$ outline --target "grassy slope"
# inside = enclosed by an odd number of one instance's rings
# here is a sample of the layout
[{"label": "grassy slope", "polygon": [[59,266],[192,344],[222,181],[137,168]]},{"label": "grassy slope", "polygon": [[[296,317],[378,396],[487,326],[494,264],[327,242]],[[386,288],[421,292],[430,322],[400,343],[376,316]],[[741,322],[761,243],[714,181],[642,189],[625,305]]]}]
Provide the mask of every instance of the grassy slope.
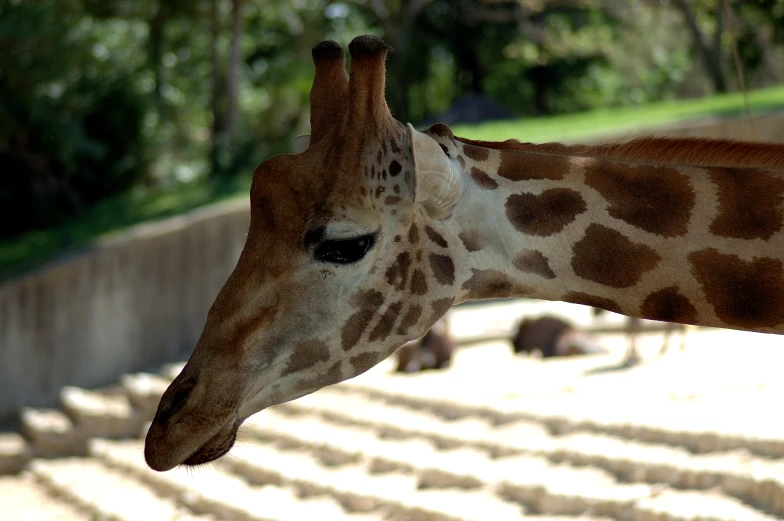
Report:
[{"label": "grassy slope", "polygon": [[[514,138],[523,141],[539,142],[560,141],[590,138],[600,138],[605,135],[617,134],[645,127],[663,126],[685,120],[714,116],[741,116],[745,114],[743,98],[739,93],[696,99],[670,101],[641,106],[600,109],[582,113],[555,116],[546,118],[487,123],[473,126],[457,125],[452,128],[455,134],[462,137],[492,141]],[[750,92],[748,97],[752,112],[759,112],[784,109],[784,84],[776,87]]]},{"label": "grassy slope", "polygon": [[[0,241],[0,280],[35,267],[65,251],[69,251],[84,245],[94,238],[145,220],[167,217],[207,204],[234,197],[247,197],[250,181],[250,177],[243,177],[219,184],[197,183],[179,186],[176,190],[160,193],[146,193],[134,191],[109,199],[87,210],[81,215],[54,229],[31,232],[12,239]],[[473,126],[458,125],[453,128],[456,135],[474,139],[499,140],[514,138],[524,141],[540,142],[598,138],[646,127],[652,127],[670,124],[683,120],[712,116],[742,115],[744,111],[743,97],[737,93],[700,99],[664,102],[645,106],[594,110],[590,112],[541,118],[489,123]],[[749,100],[753,111],[784,109],[784,85],[749,93]]]}]

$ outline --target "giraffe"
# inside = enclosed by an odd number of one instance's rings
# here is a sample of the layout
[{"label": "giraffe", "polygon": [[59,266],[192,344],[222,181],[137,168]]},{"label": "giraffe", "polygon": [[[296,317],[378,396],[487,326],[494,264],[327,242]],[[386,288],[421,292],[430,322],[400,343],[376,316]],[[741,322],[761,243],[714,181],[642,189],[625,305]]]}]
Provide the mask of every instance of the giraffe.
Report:
[{"label": "giraffe", "polygon": [[164,394],[146,436],[145,459],[157,471],[214,461],[232,448],[238,427],[253,413],[358,375],[383,360],[405,342],[422,336],[453,304],[473,299],[521,297],[568,301],[650,319],[784,334],[784,209],[784,145],[707,140],[653,138],[600,146],[539,145],[509,141],[497,143],[456,138],[446,125],[436,124],[422,133],[393,119],[385,102],[385,58],[389,47],[379,38],[361,35],[350,42],[350,78],[346,74],[343,49],[335,42],[322,42],[313,49],[315,72],[311,93],[311,137],[298,140],[299,153],[271,157],[256,167],[250,192],[250,223],[246,243],[235,268],[210,309],[202,333],[186,365]]}]

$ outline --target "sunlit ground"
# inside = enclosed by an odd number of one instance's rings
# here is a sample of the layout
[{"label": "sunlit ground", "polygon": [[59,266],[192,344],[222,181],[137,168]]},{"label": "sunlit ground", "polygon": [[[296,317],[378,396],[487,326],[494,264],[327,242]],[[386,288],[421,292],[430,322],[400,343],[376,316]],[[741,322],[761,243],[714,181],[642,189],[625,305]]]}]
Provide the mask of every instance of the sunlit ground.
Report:
[{"label": "sunlit ground", "polygon": [[[232,452],[208,466],[157,473],[145,466],[141,440],[94,440],[89,458],[36,460],[26,475],[5,477],[0,486],[0,519],[198,519],[281,519],[349,519],[370,521],[416,519],[482,521],[493,519],[622,519],[676,521],[690,519],[771,521],[783,512],[784,428],[780,406],[784,393],[784,337],[705,329],[688,332],[686,351],[680,352],[678,336],[666,356],[657,356],[662,340],[660,331],[640,336],[642,364],[619,370],[627,342],[622,332],[597,336],[608,354],[543,360],[513,355],[508,341],[479,342],[460,348],[450,369],[408,375],[393,373],[394,357],[354,379],[254,415],[242,429]],[[450,311],[451,330],[460,342],[509,334],[522,315],[558,314],[583,328],[595,325],[589,308],[569,304],[514,300],[462,306]],[[602,329],[623,329],[624,317],[603,316]],[[54,517],[66,508],[71,517]]]},{"label": "sunlit ground", "polygon": [[[757,437],[784,439],[784,416],[781,405],[784,393],[784,336],[705,328],[689,328],[684,351],[680,351],[681,333],[673,332],[668,353],[658,356],[664,338],[661,330],[640,335],[638,343],[642,361],[637,367],[619,368],[629,341],[624,330],[625,317],[609,313],[596,321],[588,307],[566,303],[529,300],[514,300],[455,307],[450,313],[450,328],[459,342],[484,337],[511,336],[513,326],[521,317],[555,314],[583,328],[617,326],[618,333],[596,335],[597,341],[610,352],[604,355],[542,360],[513,354],[509,341],[502,340],[473,344],[458,351],[451,369],[410,377],[392,373],[392,359],[358,378],[354,382],[414,396],[445,397],[464,404],[490,404],[504,410],[530,412],[538,415],[582,418],[604,422],[620,422],[660,426],[668,429],[745,435]],[[654,322],[645,322],[648,327],[659,325]]]}]

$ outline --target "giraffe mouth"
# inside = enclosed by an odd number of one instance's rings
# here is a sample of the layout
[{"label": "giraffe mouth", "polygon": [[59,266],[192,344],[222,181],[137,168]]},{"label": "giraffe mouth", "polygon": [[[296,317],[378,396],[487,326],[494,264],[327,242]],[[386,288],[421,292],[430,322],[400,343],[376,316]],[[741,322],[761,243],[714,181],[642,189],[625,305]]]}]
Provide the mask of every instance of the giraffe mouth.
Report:
[{"label": "giraffe mouth", "polygon": [[198,466],[218,459],[230,451],[236,440],[239,423],[227,424],[227,425],[183,461],[182,465],[189,466]]},{"label": "giraffe mouth", "polygon": [[216,421],[216,429],[204,433],[204,441],[200,441],[201,436],[191,428],[184,428],[182,423],[169,427],[153,421],[147,433],[144,452],[146,460],[151,469],[161,472],[169,470],[180,465],[191,466],[201,465],[215,460],[226,454],[233,446],[236,440],[238,429],[242,421],[235,418],[228,421],[219,427],[220,423]]}]

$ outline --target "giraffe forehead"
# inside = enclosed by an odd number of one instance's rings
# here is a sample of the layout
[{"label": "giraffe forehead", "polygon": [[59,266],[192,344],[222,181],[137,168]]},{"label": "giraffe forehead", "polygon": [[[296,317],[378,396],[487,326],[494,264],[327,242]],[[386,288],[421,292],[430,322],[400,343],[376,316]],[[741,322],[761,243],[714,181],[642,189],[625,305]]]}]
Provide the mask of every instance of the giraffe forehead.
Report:
[{"label": "giraffe forehead", "polygon": [[359,230],[370,233],[378,228],[379,217],[374,203],[385,191],[393,192],[394,187],[386,187],[377,179],[369,179],[362,175],[363,170],[358,163],[350,168],[325,165],[314,165],[313,157],[304,162],[293,156],[277,156],[266,161],[256,169],[251,190],[251,201],[252,227],[259,231],[268,231],[275,234],[277,239],[296,237],[315,227],[324,227],[328,236],[343,236]]}]

